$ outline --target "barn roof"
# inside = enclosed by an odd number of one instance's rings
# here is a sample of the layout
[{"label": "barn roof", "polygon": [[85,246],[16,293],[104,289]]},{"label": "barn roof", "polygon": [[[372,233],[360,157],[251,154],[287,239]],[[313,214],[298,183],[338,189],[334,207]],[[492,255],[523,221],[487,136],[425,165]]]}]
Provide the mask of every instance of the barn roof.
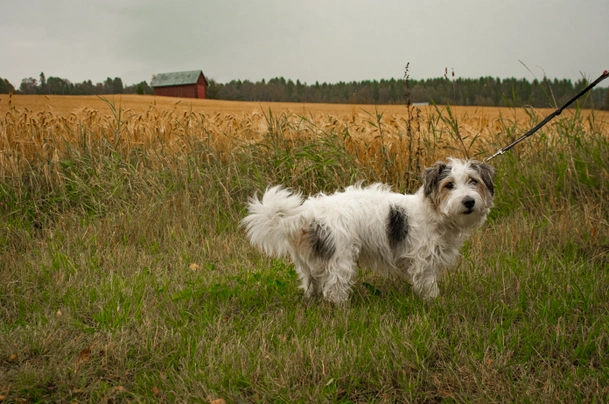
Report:
[{"label": "barn roof", "polygon": [[200,75],[203,75],[205,81],[206,81],[202,71],[200,70],[192,70],[194,71],[189,71],[166,73],[160,73],[155,76],[154,77],[151,83],[151,87],[177,86],[182,85],[196,84]]}]

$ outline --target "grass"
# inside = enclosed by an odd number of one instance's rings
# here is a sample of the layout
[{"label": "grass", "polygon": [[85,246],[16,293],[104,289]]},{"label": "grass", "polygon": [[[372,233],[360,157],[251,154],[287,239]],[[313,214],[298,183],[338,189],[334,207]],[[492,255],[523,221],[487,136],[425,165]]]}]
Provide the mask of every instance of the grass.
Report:
[{"label": "grass", "polygon": [[10,110],[0,121],[0,383],[0,395],[5,402],[208,402],[220,398],[230,402],[603,402],[609,401],[609,230],[609,146],[607,124],[598,114],[572,110],[510,153],[492,160],[498,169],[495,205],[487,224],[473,235],[456,267],[447,272],[441,282],[441,296],[431,303],[415,298],[409,286],[362,272],[349,304],[338,307],[302,298],[291,264],[269,258],[249,247],[239,226],[248,196],[272,183],[283,183],[309,193],[334,190],[358,180],[390,182],[398,190],[411,191],[417,186],[411,167],[426,165],[446,155],[485,157],[528,129],[538,114],[531,113],[527,122],[510,118],[511,111],[491,122],[482,137],[472,133],[470,124],[485,117],[462,116],[436,105],[437,113],[406,122],[377,110],[352,123],[332,115],[275,113],[269,110],[254,117],[151,109],[132,115],[111,104],[106,111],[89,110],[80,116]]}]

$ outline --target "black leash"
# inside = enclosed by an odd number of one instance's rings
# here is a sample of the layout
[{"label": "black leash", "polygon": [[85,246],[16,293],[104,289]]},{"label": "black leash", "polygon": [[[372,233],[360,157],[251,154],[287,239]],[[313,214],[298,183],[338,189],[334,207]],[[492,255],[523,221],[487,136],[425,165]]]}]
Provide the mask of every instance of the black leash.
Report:
[{"label": "black leash", "polygon": [[609,76],[609,71],[605,70],[601,76],[600,76],[593,82],[566,103],[551,114],[547,116],[544,120],[540,122],[534,127],[512,143],[496,152],[495,154],[485,159],[484,161],[487,162],[499,155],[503,154],[509,150],[522,141],[534,134],[538,130],[546,124],[552,119],[562,113],[562,111],[598,84]]}]

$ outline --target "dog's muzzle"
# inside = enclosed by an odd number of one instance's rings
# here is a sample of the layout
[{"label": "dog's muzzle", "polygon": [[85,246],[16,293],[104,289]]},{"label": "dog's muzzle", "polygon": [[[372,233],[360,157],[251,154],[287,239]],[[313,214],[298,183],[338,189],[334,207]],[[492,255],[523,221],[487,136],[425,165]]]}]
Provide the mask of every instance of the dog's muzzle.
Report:
[{"label": "dog's muzzle", "polygon": [[465,215],[472,213],[476,202],[475,199],[469,196],[467,196],[462,200],[462,204],[465,206],[466,210],[462,213],[465,214],[467,214]]}]

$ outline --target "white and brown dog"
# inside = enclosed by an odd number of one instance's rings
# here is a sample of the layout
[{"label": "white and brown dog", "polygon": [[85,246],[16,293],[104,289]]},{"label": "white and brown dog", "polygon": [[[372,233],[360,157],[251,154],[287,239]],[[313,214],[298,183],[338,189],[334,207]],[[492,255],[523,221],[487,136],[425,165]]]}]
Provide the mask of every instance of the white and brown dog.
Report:
[{"label": "white and brown dog", "polygon": [[280,186],[268,188],[260,201],[255,195],[249,202],[249,215],[242,220],[251,243],[270,255],[292,258],[306,296],[322,295],[324,299],[336,303],[347,300],[360,265],[386,275],[406,276],[411,282],[416,293],[423,298],[435,298],[439,293],[436,279],[441,269],[453,264],[470,231],[484,222],[493,203],[495,169],[478,161],[450,159],[423,170],[422,185],[415,194],[407,195],[391,192],[390,187],[382,184],[374,184],[364,188],[358,185],[348,187],[343,191],[329,195],[321,194],[304,199],[299,193],[294,193]]}]

